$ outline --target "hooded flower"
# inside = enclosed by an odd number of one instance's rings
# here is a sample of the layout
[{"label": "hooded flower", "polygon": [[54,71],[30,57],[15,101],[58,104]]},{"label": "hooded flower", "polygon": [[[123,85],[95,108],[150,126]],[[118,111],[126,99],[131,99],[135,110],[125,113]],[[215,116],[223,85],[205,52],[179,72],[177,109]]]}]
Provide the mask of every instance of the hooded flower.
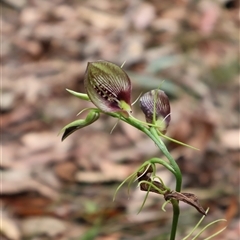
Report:
[{"label": "hooded flower", "polygon": [[131,105],[131,91],[132,89],[130,80],[127,74],[118,66],[112,63],[105,61],[97,61],[95,62],[89,62],[86,71],[84,79],[84,85],[87,93],[90,99],[96,107],[105,112],[121,112],[124,116],[128,116],[132,112]]},{"label": "hooded flower", "polygon": [[157,125],[160,131],[165,134],[166,132],[171,119],[170,112],[170,105],[169,100],[167,96],[164,92],[164,91],[157,89],[148,92],[143,95],[140,99],[140,106],[142,110],[145,115],[147,123],[151,123]]}]

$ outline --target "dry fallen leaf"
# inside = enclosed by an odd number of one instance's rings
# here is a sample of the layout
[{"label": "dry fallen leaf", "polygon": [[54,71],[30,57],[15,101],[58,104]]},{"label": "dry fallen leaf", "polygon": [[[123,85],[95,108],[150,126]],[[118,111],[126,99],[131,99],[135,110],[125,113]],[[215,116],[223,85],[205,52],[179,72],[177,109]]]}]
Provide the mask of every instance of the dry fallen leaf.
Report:
[{"label": "dry fallen leaf", "polygon": [[221,132],[220,140],[222,145],[223,146],[228,149],[233,150],[240,150],[240,129],[232,129],[228,130],[225,130]]},{"label": "dry fallen leaf", "polygon": [[1,218],[0,231],[7,239],[16,240],[20,240],[21,238],[21,234],[16,222],[12,219],[8,217],[5,216],[5,214],[1,214]]},{"label": "dry fallen leaf", "polygon": [[90,23],[95,27],[102,30],[116,29],[120,30],[125,28],[127,23],[126,18],[125,20],[124,16],[119,15],[119,16],[100,11],[96,9],[81,6],[76,9],[79,19],[86,21]]},{"label": "dry fallen leaf", "polygon": [[60,234],[62,234],[67,230],[67,226],[65,222],[56,218],[50,217],[30,217],[30,218],[22,220],[21,223],[21,228],[24,237],[31,237],[39,235],[45,235],[51,238],[55,237]]},{"label": "dry fallen leaf", "polygon": [[33,178],[30,171],[29,170],[19,169],[12,169],[14,170],[2,171],[1,172],[1,178],[2,184],[1,193],[4,194],[13,194],[20,193],[26,191],[34,191],[38,192],[44,196],[45,196],[51,199],[55,199],[59,198],[59,196],[57,192],[53,189],[39,182],[34,179]]},{"label": "dry fallen leaf", "polygon": [[53,147],[57,138],[55,133],[45,132],[36,133],[38,132],[32,132],[24,135],[21,140],[26,147],[27,147],[28,151],[42,151]]},{"label": "dry fallen leaf", "polygon": [[93,183],[109,182],[114,181],[122,181],[128,177],[135,169],[128,166],[118,164],[110,162],[111,161],[104,160],[101,164],[100,168],[102,169],[99,171],[80,171],[76,173],[76,181],[80,182]]},{"label": "dry fallen leaf", "polygon": [[71,182],[75,181],[75,175],[77,171],[77,166],[73,162],[67,161],[69,162],[63,162],[56,164],[55,168],[54,166],[55,173],[57,176],[65,181],[69,181]]},{"label": "dry fallen leaf", "polygon": [[153,5],[149,3],[145,2],[141,2],[141,3],[137,5],[135,9],[133,9],[131,16],[133,23],[136,29],[141,30],[142,30],[148,27],[154,19],[156,15],[156,11]]}]

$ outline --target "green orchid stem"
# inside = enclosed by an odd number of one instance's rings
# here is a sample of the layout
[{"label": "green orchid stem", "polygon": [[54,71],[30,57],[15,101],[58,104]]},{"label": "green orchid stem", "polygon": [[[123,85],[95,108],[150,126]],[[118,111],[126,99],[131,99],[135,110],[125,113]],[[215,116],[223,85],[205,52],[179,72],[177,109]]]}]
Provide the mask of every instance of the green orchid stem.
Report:
[{"label": "green orchid stem", "polygon": [[[182,180],[182,175],[177,163],[176,162],[171,155],[163,142],[160,137],[159,137],[157,132],[155,128],[153,127],[151,127],[150,130],[150,136],[148,133],[148,135],[155,143],[167,158],[169,160],[170,164],[174,170],[176,172],[174,173],[176,180],[176,186],[175,190],[178,192],[181,192]],[[147,134],[146,131],[145,133]]]},{"label": "green orchid stem", "polygon": [[162,165],[175,175],[175,172],[171,165],[165,161],[161,159],[157,158],[151,158],[149,161],[148,159],[149,163],[153,164],[157,163]]},{"label": "green orchid stem", "polygon": [[[181,191],[182,179],[182,175],[180,170],[176,162],[172,157],[160,137],[159,137],[155,128],[151,127],[150,130],[150,135],[146,132],[145,132],[155,143],[163,153],[168,159],[171,165],[174,170],[174,173],[173,173],[176,179],[176,191],[180,192]],[[180,212],[179,204],[177,200],[171,200],[171,201],[173,208],[173,214],[171,230],[170,240],[175,240],[176,233],[177,229]]]},{"label": "green orchid stem", "polygon": [[176,200],[175,199],[171,200],[171,201],[173,208],[173,214],[171,230],[170,240],[175,240],[176,233],[178,224],[178,221],[180,213],[179,202]]},{"label": "green orchid stem", "polygon": [[[125,122],[126,122],[135,127],[143,132],[154,141],[154,142],[167,158],[168,159],[171,166],[171,168],[175,171],[171,171],[174,175],[176,179],[176,185],[175,189],[177,192],[181,192],[182,180],[182,175],[180,170],[176,162],[171,155],[163,142],[159,136],[156,129],[153,127],[148,128],[138,122],[134,121],[134,119],[128,118],[123,117],[118,115],[118,119],[119,118]],[[171,231],[170,240],[175,240],[176,233],[177,229],[180,212],[179,204],[177,200],[171,200],[171,201],[173,208],[173,212],[172,227]],[[114,113],[112,116],[117,117]]]},{"label": "green orchid stem", "polygon": [[[126,122],[135,127],[143,132],[153,140],[154,142],[167,158],[169,160],[170,166],[174,171],[175,172],[171,171],[174,175],[176,179],[176,185],[175,189],[177,192],[181,192],[182,180],[182,175],[180,170],[176,162],[171,155],[163,142],[159,136],[155,128],[153,127],[148,128],[130,118],[121,117],[119,118],[125,122]],[[112,116],[116,117],[115,114],[112,114]]]}]

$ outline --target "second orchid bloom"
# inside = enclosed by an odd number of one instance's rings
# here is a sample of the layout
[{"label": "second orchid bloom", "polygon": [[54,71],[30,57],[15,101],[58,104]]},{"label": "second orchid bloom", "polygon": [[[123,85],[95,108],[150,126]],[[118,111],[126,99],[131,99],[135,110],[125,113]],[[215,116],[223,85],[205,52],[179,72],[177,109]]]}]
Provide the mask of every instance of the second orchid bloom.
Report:
[{"label": "second orchid bloom", "polygon": [[164,92],[164,91],[157,89],[148,92],[143,95],[140,99],[140,106],[146,118],[146,122],[156,125],[161,133],[165,134],[169,125],[171,119],[170,112],[170,105],[169,100],[167,96]]}]

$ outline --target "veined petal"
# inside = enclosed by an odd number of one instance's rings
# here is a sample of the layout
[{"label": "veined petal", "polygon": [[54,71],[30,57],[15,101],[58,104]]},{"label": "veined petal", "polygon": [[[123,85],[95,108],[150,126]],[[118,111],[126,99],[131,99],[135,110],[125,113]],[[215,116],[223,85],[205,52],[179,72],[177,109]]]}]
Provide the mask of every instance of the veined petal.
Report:
[{"label": "veined petal", "polygon": [[87,93],[91,101],[100,109],[105,112],[120,112],[131,113],[131,92],[132,88],[131,86],[131,82],[127,74],[118,66],[112,63],[105,61],[98,61],[94,62],[89,62],[87,68],[84,79],[84,85]]},{"label": "veined petal", "polygon": [[144,94],[140,99],[140,106],[142,110],[145,115],[147,123],[151,123],[156,124],[161,132],[165,133],[169,124],[171,119],[170,112],[170,105],[169,100],[167,96],[164,92],[164,91],[157,89],[155,89]]}]

